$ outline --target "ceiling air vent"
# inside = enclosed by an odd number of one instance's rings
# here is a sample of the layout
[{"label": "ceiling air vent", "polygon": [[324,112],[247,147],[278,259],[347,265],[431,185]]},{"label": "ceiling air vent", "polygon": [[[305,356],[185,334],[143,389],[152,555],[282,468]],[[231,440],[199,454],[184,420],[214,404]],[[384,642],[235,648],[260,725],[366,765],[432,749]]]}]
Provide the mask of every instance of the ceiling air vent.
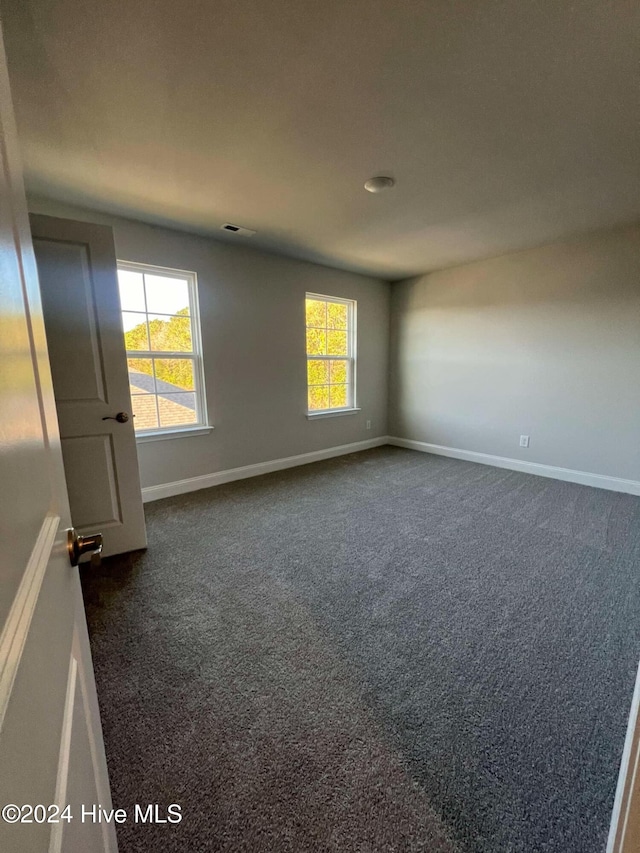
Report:
[{"label": "ceiling air vent", "polygon": [[221,230],[234,234],[248,237],[253,236],[256,232],[247,228],[230,223],[226,223],[221,226]]}]

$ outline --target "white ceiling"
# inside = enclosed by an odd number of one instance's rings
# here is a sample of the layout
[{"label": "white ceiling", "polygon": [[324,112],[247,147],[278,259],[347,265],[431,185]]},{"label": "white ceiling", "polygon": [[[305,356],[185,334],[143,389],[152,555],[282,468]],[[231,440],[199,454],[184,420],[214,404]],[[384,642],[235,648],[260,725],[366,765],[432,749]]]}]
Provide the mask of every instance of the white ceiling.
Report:
[{"label": "white ceiling", "polygon": [[[540,244],[584,231],[640,219],[640,145],[639,68],[640,5],[631,0],[236,0],[0,0],[28,189],[33,194],[229,239],[218,230],[226,220],[258,231],[249,244],[391,279]],[[376,196],[363,191],[363,182],[376,173],[396,177],[397,187]]]}]

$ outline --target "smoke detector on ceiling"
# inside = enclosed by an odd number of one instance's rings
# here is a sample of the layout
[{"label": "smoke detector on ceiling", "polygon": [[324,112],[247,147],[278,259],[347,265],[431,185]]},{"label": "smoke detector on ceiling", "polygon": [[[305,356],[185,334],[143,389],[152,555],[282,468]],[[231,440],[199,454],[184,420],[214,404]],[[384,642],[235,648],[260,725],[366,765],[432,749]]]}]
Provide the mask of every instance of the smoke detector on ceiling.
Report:
[{"label": "smoke detector on ceiling", "polygon": [[240,236],[244,236],[249,237],[255,235],[256,231],[240,226],[233,224],[229,223],[225,223],[221,226],[221,230]]}]

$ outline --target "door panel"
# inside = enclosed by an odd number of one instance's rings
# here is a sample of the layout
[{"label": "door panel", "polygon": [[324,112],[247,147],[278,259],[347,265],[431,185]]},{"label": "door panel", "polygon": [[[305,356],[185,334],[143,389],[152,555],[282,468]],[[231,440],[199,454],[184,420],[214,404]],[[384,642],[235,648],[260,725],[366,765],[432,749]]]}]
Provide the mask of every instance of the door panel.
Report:
[{"label": "door panel", "polygon": [[[105,389],[104,377],[106,370],[98,337],[98,322],[96,316],[97,301],[87,255],[88,246],[71,243],[33,240],[38,265],[46,264],[46,283],[41,292],[47,332],[50,325],[55,334],[48,334],[48,345],[57,407],[70,402],[109,402]],[[73,370],[69,370],[70,363],[74,365]]]},{"label": "door panel", "polygon": [[[85,529],[92,526],[100,529],[122,523],[122,516],[119,504],[116,480],[116,463],[112,434],[62,438],[62,448],[72,517],[75,527]],[[86,484],[93,478],[103,484],[103,488],[87,490]]]},{"label": "door panel", "polygon": [[[19,634],[25,633],[25,642],[3,723],[0,744],[0,802],[18,804],[55,803],[55,795],[66,692],[68,666],[74,627],[74,577],[63,547],[64,528],[56,523],[56,540],[50,554],[42,553],[44,576],[30,624],[19,627]],[[0,850],[47,850],[51,826],[0,823]]]},{"label": "door panel", "polygon": [[[66,542],[70,518],[36,270],[31,242],[4,51],[0,28],[0,484],[0,720],[0,804],[56,804],[59,780],[65,776],[65,767],[73,767],[73,783],[100,792],[101,803],[111,804],[93,674],[77,570],[71,567]],[[50,849],[51,823],[10,823],[0,819],[0,850],[15,853],[34,853]],[[69,667],[72,654],[76,661],[76,676],[85,687],[87,738],[83,740],[81,726],[64,726]],[[62,846],[65,853],[79,853],[84,849],[116,853],[115,831],[110,825],[101,833],[100,846]],[[95,834],[93,829],[84,833],[89,845]],[[78,756],[72,766],[66,755]]]},{"label": "door panel", "polygon": [[109,555],[146,547],[146,538],[133,419],[125,423],[105,419],[123,411],[132,415],[127,366],[119,298],[115,252],[111,228],[104,226],[38,215],[32,215],[31,225],[42,291],[43,307],[73,524],[81,534],[98,530],[104,534],[104,554]]},{"label": "door panel", "polygon": [[0,451],[1,455],[0,526],[0,620],[5,618],[44,518],[49,509],[51,487],[36,375],[32,364],[31,335],[25,309],[19,258],[13,238],[13,210],[10,203],[11,189],[7,172],[0,171],[0,309]]}]

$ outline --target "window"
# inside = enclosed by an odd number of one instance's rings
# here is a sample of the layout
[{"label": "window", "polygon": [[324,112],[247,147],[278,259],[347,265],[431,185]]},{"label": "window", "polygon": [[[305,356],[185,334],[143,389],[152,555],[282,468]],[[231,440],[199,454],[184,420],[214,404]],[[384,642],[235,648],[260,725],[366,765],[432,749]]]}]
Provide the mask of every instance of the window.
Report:
[{"label": "window", "polygon": [[306,336],[308,395],[308,411],[309,415],[353,410],[355,406],[355,335],[356,301],[311,294],[306,294]]},{"label": "window", "polygon": [[136,434],[154,433],[158,434],[205,426],[207,418],[205,401],[195,273],[118,261],[118,278],[134,420]]}]

